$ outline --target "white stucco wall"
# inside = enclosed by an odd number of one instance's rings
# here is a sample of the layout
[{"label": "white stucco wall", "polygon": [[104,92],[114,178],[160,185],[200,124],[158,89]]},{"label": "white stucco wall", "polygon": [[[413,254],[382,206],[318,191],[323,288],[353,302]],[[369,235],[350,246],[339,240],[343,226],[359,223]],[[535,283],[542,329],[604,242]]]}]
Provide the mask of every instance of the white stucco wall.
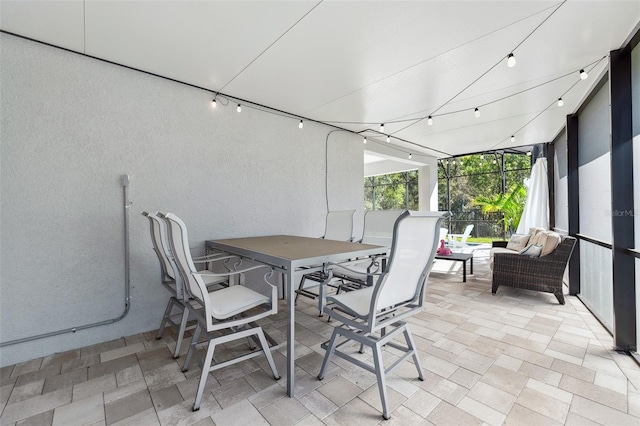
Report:
[{"label": "white stucco wall", "polygon": [[[310,123],[298,130],[297,121],[246,107],[238,114],[233,105],[211,109],[211,93],[4,34],[0,36],[0,238],[0,338],[3,342],[113,318],[121,315],[124,305],[124,274],[122,174],[130,174],[131,309],[127,317],[114,324],[0,348],[0,366],[157,328],[168,294],[159,284],[159,267],[151,246],[147,220],[139,214],[143,210],[175,212],[188,224],[191,246],[201,247],[206,239],[273,234],[323,235],[327,202],[331,210],[357,209],[354,229],[362,228],[363,172],[363,150],[361,138],[346,132],[334,132],[324,144],[331,127]],[[329,165],[325,175],[325,148]]]}]

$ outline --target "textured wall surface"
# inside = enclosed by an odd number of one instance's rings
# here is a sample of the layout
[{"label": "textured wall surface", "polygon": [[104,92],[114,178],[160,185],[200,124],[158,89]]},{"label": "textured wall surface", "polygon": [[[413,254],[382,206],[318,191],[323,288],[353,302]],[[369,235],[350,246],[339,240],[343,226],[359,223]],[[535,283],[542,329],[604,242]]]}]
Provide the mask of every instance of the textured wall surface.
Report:
[{"label": "textured wall surface", "polygon": [[308,122],[301,131],[294,120],[247,108],[237,114],[234,106],[210,108],[211,93],[3,34],[0,38],[0,198],[0,341],[7,341],[118,317],[124,309],[124,234],[122,174],[130,174],[131,309],[127,317],[117,323],[0,349],[0,366],[157,328],[168,294],[159,285],[159,267],[151,247],[147,220],[139,214],[143,210],[175,212],[188,224],[191,246],[202,247],[205,239],[274,234],[323,235],[327,201],[330,209],[356,209],[355,233],[362,232],[363,168],[361,139],[347,132],[333,132],[329,127]]}]

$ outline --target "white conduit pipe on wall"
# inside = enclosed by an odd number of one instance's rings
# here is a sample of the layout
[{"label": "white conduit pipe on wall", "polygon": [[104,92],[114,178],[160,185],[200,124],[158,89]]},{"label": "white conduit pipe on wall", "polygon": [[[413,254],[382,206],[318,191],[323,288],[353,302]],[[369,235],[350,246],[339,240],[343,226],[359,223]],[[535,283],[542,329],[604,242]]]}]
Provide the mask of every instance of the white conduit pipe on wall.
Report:
[{"label": "white conduit pipe on wall", "polygon": [[65,329],[42,334],[13,340],[5,342],[0,342],[0,347],[12,345],[68,333],[74,333],[81,330],[111,324],[120,321],[128,314],[130,306],[130,279],[129,226],[129,217],[130,203],[128,197],[128,189],[130,178],[128,174],[122,175],[123,199],[124,227],[124,242],[125,282],[125,307],[123,312],[119,317],[98,322]]}]

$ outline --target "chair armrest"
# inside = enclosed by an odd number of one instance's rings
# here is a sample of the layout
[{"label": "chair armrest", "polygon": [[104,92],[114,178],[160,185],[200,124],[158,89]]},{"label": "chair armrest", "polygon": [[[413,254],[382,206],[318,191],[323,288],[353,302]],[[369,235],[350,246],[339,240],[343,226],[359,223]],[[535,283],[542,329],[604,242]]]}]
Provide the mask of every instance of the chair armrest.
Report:
[{"label": "chair armrest", "polygon": [[492,241],[492,247],[497,247],[506,248],[508,243],[508,241]]}]

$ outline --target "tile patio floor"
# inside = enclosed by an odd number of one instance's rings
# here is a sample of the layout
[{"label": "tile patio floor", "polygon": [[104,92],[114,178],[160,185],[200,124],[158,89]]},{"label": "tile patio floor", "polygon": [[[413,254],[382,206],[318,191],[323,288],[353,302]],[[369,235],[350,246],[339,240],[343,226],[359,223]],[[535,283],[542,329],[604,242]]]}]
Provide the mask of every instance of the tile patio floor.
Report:
[{"label": "tile patio floor", "polygon": [[[640,369],[630,357],[611,351],[612,338],[575,297],[567,297],[567,305],[558,305],[553,295],[500,288],[496,296],[491,295],[486,253],[478,250],[473,274],[463,285],[460,271],[447,271],[455,262],[437,262],[429,280],[426,309],[410,321],[427,379],[419,382],[412,364],[406,362],[388,377],[389,400],[393,410],[391,420],[382,421],[374,376],[338,359],[321,382],[315,378],[322,359],[320,344],[329,337],[333,324],[318,319],[312,302],[299,301],[297,316],[296,399],[285,397],[286,380],[274,381],[262,356],[215,372],[210,375],[200,411],[191,411],[200,369],[194,364],[186,374],[181,372],[182,357],[175,361],[170,354],[175,344],[174,335],[168,328],[162,340],[156,340],[153,331],[37,359],[0,369],[0,425],[260,425],[503,425],[640,425]],[[263,322],[264,328],[279,341],[285,341],[284,304],[279,314]],[[274,354],[280,373],[285,374],[284,348]],[[393,350],[386,350],[386,358],[395,358]],[[244,342],[225,350],[240,350]]]}]

